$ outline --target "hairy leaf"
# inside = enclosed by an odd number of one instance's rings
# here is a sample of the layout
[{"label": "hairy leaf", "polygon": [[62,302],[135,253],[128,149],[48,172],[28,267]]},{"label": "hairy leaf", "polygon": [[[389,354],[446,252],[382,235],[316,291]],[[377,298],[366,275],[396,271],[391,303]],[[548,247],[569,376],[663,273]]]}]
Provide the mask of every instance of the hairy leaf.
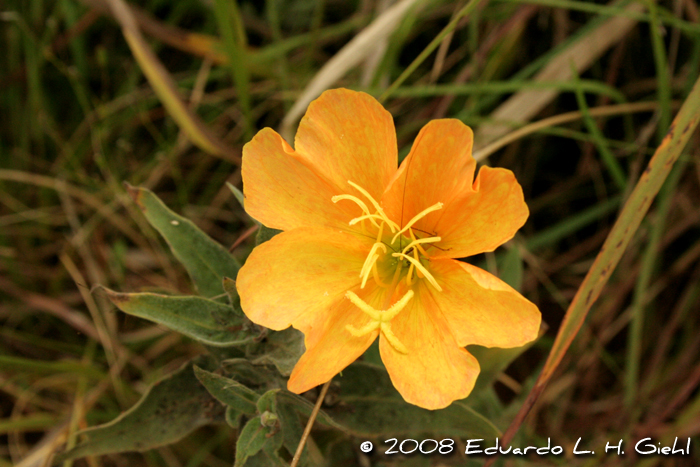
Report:
[{"label": "hairy leaf", "polygon": [[82,457],[129,451],[143,451],[176,442],[197,428],[222,419],[224,410],[194,376],[192,362],[188,362],[174,373],[167,376],[150,387],[139,402],[112,422],[85,430],[80,433],[85,439],[74,448],[57,456],[53,462],[57,463]]},{"label": "hairy leaf", "polygon": [[475,411],[464,401],[457,401],[445,409],[437,410],[428,410],[406,403],[394,388],[386,371],[376,366],[359,361],[344,370],[342,377],[337,377],[334,381],[339,386],[339,402],[326,411],[332,418],[356,436],[402,436],[432,433],[451,436],[480,437],[485,439],[494,438],[500,435],[499,430],[487,419]]},{"label": "hairy leaf", "polygon": [[255,455],[247,459],[244,467],[288,467],[288,465],[279,455],[277,451],[280,446],[276,446],[280,439],[277,435],[273,440],[275,442],[267,442],[263,445],[263,449]]},{"label": "hairy leaf", "polygon": [[222,366],[230,377],[233,378],[249,387],[265,390],[269,389],[266,385],[273,384],[275,375],[274,371],[265,367],[253,365],[248,359],[242,358],[233,358],[222,361]]},{"label": "hairy leaf", "polygon": [[291,327],[279,332],[272,331],[268,334],[267,339],[264,345],[254,349],[251,357],[251,361],[256,364],[271,364],[275,366],[282,375],[286,376],[290,375],[295,365],[305,350],[303,333]]},{"label": "hairy leaf", "polygon": [[149,222],[165,239],[176,257],[185,267],[201,295],[212,298],[224,293],[222,282],[224,277],[235,278],[240,267],[239,263],[226,249],[203,232],[191,221],[171,211],[155,194],[144,188],[133,187],[127,184],[127,189],[130,195],[141,209]]},{"label": "hairy leaf", "polygon": [[243,316],[243,313],[240,307],[240,299],[237,290],[236,285],[236,281],[228,277],[224,277],[222,285],[224,290],[229,297],[229,301],[235,313],[240,316]]},{"label": "hairy leaf", "polygon": [[[282,410],[282,408],[289,408],[307,417],[310,415],[314,407],[313,403],[303,397],[285,390],[277,392],[277,401],[278,411]],[[344,427],[332,419],[324,410],[320,410],[317,416],[317,421],[325,425],[338,429],[342,431],[346,431]]]},{"label": "hairy leaf", "polygon": [[236,381],[214,373],[207,371],[195,366],[194,371],[197,378],[215,398],[224,404],[242,413],[249,415],[255,415],[257,412],[256,404],[260,396],[252,390],[240,383]]},{"label": "hairy leaf", "polygon": [[262,450],[266,440],[266,436],[269,430],[261,424],[260,415],[252,418],[248,421],[239,435],[236,445],[235,467],[243,466],[249,457],[253,456]]},{"label": "hairy leaf", "polygon": [[[283,443],[284,447],[292,454],[294,454],[303,435],[304,427],[301,421],[298,413],[291,406],[279,403],[277,411],[280,421]],[[308,447],[305,447],[302,453],[300,464],[305,466],[308,462]]]},{"label": "hairy leaf", "polygon": [[249,420],[239,435],[236,446],[236,455],[234,467],[241,467],[246,466],[250,467],[259,465],[268,467],[278,465],[284,465],[277,452],[282,445],[283,438],[278,426],[269,427],[262,424],[260,415]]},{"label": "hairy leaf", "polygon": [[123,312],[149,320],[166,326],[187,336],[206,344],[219,347],[241,345],[251,341],[253,336],[243,319],[234,315],[230,306],[201,297],[193,296],[171,296],[148,293],[118,293],[100,286],[110,300]]}]

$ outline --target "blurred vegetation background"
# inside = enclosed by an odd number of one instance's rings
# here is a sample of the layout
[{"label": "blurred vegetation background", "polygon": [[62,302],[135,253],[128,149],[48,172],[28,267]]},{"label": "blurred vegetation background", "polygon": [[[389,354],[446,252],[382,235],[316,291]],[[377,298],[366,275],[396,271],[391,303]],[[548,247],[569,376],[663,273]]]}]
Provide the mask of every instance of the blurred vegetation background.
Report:
[{"label": "blurred vegetation background", "polygon": [[[458,118],[476,129],[476,156],[488,164],[512,169],[523,187],[532,216],[508,247],[473,260],[506,280],[539,306],[549,330],[499,377],[494,389],[505,409],[499,429],[505,430],[539,374],[566,311],[618,214],[698,76],[700,61],[700,8],[695,0],[654,1],[496,0],[478,2],[361,0],[132,0],[8,0],[0,5],[0,271],[0,465],[40,466],[81,428],[107,422],[135,403],[148,385],[201,352],[203,347],[177,333],[120,312],[90,289],[99,284],[121,291],[194,292],[186,273],[125,191],[122,182],[152,189],[170,208],[188,218],[243,261],[253,246],[255,228],[225,184],[240,186],[240,149],[257,130],[270,125],[290,139],[309,101],[326,88],[349,87],[379,96],[395,118],[401,157],[406,155],[419,128],[432,118]],[[695,131],[561,364],[520,430],[525,444],[546,445],[547,437],[570,453],[579,436],[596,455],[500,459],[507,465],[699,465],[700,396],[700,139]],[[139,454],[129,453],[74,461],[76,465],[231,466],[237,432],[224,424],[201,428],[178,443]],[[649,437],[666,445],[676,437],[695,439],[691,456],[635,456],[628,444],[625,457],[604,453],[605,443]],[[466,465],[464,455],[396,458],[375,453],[369,458],[355,451],[341,465]]]}]

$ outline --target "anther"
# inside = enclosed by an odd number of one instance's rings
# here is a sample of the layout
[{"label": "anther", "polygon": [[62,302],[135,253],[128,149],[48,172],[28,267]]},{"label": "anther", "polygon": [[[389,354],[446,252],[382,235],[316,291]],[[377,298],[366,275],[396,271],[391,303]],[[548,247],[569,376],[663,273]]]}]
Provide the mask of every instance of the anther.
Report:
[{"label": "anther", "polygon": [[376,214],[366,214],[359,217],[351,219],[349,222],[349,225],[353,225],[361,221],[368,219],[372,220],[370,221],[375,225],[378,229],[380,225],[375,221],[378,220],[383,222],[381,223],[384,223],[384,219],[380,216]]},{"label": "anther", "polygon": [[403,233],[409,229],[419,220],[424,217],[428,214],[435,211],[442,209],[443,203],[439,202],[425,209],[411,219],[403,228],[398,231],[392,239],[391,244],[393,244],[398,237]]},{"label": "anther", "polygon": [[334,204],[341,200],[348,200],[353,202],[358,205],[363,212],[364,215],[359,218],[354,219],[350,221],[350,225],[365,219],[369,219],[375,227],[380,227],[375,220],[377,216],[380,220],[384,220],[381,217],[374,215],[370,215],[369,210],[366,204],[356,196],[346,194],[333,196],[331,199]]},{"label": "anther", "polygon": [[428,243],[433,243],[441,241],[441,237],[426,237],[428,238],[423,238],[415,240],[410,243],[402,250],[402,254],[406,254],[407,251],[412,248],[417,246],[418,245]]},{"label": "anther", "polygon": [[[428,255],[427,253],[420,244],[416,244],[416,246],[419,251],[422,255],[427,257]],[[409,231],[410,237],[412,241],[416,241],[417,240],[415,235],[414,234],[413,229],[409,229]]]},{"label": "anther", "polygon": [[355,196],[345,194],[341,195],[337,195],[332,197],[331,199],[334,204],[341,200],[349,200],[355,202],[361,209],[365,214],[369,214],[369,210],[365,203]]},{"label": "anther", "polygon": [[362,280],[361,288],[365,288],[364,287],[373,267],[378,259],[380,255],[377,251],[380,249],[385,253],[387,253],[387,248],[383,243],[379,242],[373,245],[364,263],[359,276]]},{"label": "anther", "polygon": [[389,219],[384,212],[383,208],[379,204],[365,189],[349,180],[348,179],[348,183],[363,194],[373,205],[378,213],[381,217],[389,226],[393,234],[398,228],[398,225]]}]

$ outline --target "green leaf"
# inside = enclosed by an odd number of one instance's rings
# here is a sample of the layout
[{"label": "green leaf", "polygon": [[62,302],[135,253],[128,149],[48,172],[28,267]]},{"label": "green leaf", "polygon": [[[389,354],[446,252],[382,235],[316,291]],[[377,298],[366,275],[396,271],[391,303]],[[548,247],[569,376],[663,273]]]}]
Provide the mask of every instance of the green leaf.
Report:
[{"label": "green leaf", "polygon": [[513,247],[508,250],[499,258],[500,260],[498,265],[499,275],[501,279],[516,290],[518,291],[522,290],[523,271],[523,260],[517,247]]},{"label": "green leaf", "polygon": [[303,333],[291,327],[280,332],[270,331],[264,345],[253,349],[251,357],[251,361],[255,364],[271,364],[275,366],[282,375],[286,376],[290,375],[295,365],[305,350]]},{"label": "green leaf", "polygon": [[268,391],[259,398],[257,402],[257,409],[260,414],[267,411],[274,413],[277,411],[277,399],[278,393],[282,390],[278,389],[273,389]]},{"label": "green leaf", "polygon": [[256,235],[256,245],[259,245],[269,240],[283,231],[280,230],[269,228],[261,224]]},{"label": "green leaf", "polygon": [[277,452],[282,445],[283,438],[278,426],[268,427],[262,425],[260,415],[250,419],[241,431],[238,438],[236,446],[236,455],[234,467],[239,467],[246,466],[251,467],[260,465],[267,467],[277,465],[284,465]]},{"label": "green leaf", "polygon": [[166,240],[175,256],[185,267],[201,295],[208,297],[215,297],[224,293],[222,282],[223,277],[235,278],[240,267],[238,261],[222,246],[208,236],[189,220],[174,213],[159,199],[151,191],[126,184],[127,191],[141,209],[149,222]]},{"label": "green leaf", "polygon": [[357,362],[343,370],[343,376],[333,380],[340,386],[339,402],[325,411],[335,420],[356,436],[398,436],[419,435],[425,433],[488,439],[500,436],[500,432],[491,422],[471,408],[466,401],[456,401],[446,408],[438,410],[428,410],[406,403],[392,385],[387,372],[379,367],[362,362]]},{"label": "green leaf", "polygon": [[[242,208],[245,209],[245,197],[242,191],[235,186],[229,182],[227,180],[226,185],[230,190]],[[260,223],[256,221],[255,221],[258,225]]]},{"label": "green leaf", "polygon": [[[250,217],[259,227],[256,236],[256,246],[269,240],[276,235],[282,232],[281,230],[269,228],[263,225],[258,221]],[[226,184],[236,198],[240,205],[245,209],[245,195],[236,187],[227,181]]]},{"label": "green leaf", "polygon": [[[263,225],[255,219],[251,218],[259,227],[256,236],[256,246],[269,240],[276,235],[283,231],[280,230],[269,228]],[[226,182],[227,187],[229,188],[243,209],[245,210],[245,196],[242,191],[235,186],[228,182]]]},{"label": "green leaf", "polygon": [[[143,318],[164,325],[189,337],[209,345],[219,347],[241,345],[252,341],[253,335],[248,328],[248,324],[239,317],[234,315],[230,306],[201,297],[193,296],[171,296],[149,293],[119,293],[103,287],[99,287],[116,306],[125,313]],[[228,323],[221,322],[228,316]]]},{"label": "green leaf", "polygon": [[223,277],[223,288],[227,295],[228,295],[231,306],[236,314],[240,316],[244,315],[240,307],[240,299],[237,290],[236,285],[236,281],[228,277]]},{"label": "green leaf", "polygon": [[138,403],[110,423],[88,429],[79,433],[86,439],[72,449],[56,456],[54,464],[68,460],[91,456],[128,451],[144,451],[176,442],[197,428],[221,420],[224,411],[222,406],[216,402],[195,377],[193,371],[193,362],[188,362],[173,374],[168,375],[151,386]]},{"label": "green leaf", "polygon": [[495,381],[500,373],[502,373],[510,364],[514,360],[532,345],[533,341],[521,347],[507,349],[497,348],[489,348],[473,345],[468,347],[468,351],[478,359],[481,369],[473,391],[473,397],[478,397],[481,390],[491,386]]},{"label": "green leaf", "polygon": [[[277,395],[277,410],[282,411],[285,407],[290,408],[299,413],[307,417],[310,416],[315,404],[303,397],[286,390],[280,390]],[[332,419],[324,410],[319,410],[316,420],[323,424],[340,430],[345,432],[345,428]]]},{"label": "green leaf", "polygon": [[271,383],[275,384],[273,380],[276,375],[273,370],[264,367],[253,365],[248,359],[242,358],[233,358],[222,361],[222,365],[228,375],[238,381],[243,383],[249,387],[263,387]]},{"label": "green leaf", "polygon": [[249,457],[253,456],[262,450],[264,444],[267,438],[268,429],[261,424],[260,415],[250,419],[246,424],[240,433],[236,444],[235,467],[243,466]]},{"label": "green leaf", "polygon": [[[277,411],[280,421],[282,437],[284,446],[293,456],[303,435],[304,427],[297,412],[289,405],[281,403],[278,406]],[[308,447],[305,446],[300,461],[300,465],[307,465],[308,461]]]},{"label": "green leaf", "polygon": [[240,428],[240,423],[243,415],[241,412],[230,406],[226,406],[225,419],[228,425],[237,430]]},{"label": "green leaf", "polygon": [[283,461],[277,452],[280,446],[276,446],[281,438],[276,436],[272,438],[274,442],[266,442],[263,447],[263,451],[258,452],[255,456],[249,457],[245,464],[245,467],[288,467],[289,464]]},{"label": "green leaf", "polygon": [[236,381],[214,373],[207,371],[195,366],[194,371],[197,378],[211,394],[215,398],[222,403],[242,413],[249,415],[254,415],[258,412],[256,404],[260,396],[252,390],[240,383]]}]

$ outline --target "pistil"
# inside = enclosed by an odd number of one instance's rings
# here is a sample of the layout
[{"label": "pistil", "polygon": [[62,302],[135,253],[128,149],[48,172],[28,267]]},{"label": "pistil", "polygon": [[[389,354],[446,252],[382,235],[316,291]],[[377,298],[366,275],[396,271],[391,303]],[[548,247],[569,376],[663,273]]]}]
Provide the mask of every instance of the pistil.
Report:
[{"label": "pistil", "polygon": [[345,296],[354,304],[364,312],[370,316],[371,321],[360,329],[355,328],[353,325],[347,325],[346,328],[354,337],[361,337],[378,329],[380,332],[397,352],[404,354],[409,353],[404,344],[398,339],[391,329],[390,324],[391,320],[395,317],[403,310],[414,295],[413,291],[409,290],[403,297],[386,310],[376,310],[352,292],[348,291]]}]

